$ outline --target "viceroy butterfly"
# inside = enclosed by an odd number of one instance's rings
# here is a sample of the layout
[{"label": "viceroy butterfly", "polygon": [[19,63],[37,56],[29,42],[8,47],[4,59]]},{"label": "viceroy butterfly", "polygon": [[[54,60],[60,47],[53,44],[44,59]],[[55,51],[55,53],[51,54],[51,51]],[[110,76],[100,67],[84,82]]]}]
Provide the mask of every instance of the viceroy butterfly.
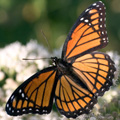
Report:
[{"label": "viceroy butterfly", "polygon": [[105,16],[105,8],[104,4],[100,1],[98,1],[87,8],[79,17],[69,33],[63,47],[62,55],[61,59],[54,57],[51,58],[55,65],[51,67],[46,68],[38,72],[23,83],[15,90],[9,99],[6,105],[6,110],[9,115],[14,116],[30,113],[47,114],[51,112],[52,107],[53,103],[53,99],[55,99],[55,103],[60,113],[64,115],[69,118],[75,118],[82,114],[88,114],[96,103],[98,96],[102,96],[110,87],[113,83],[112,80],[114,77],[115,68],[114,63],[108,55],[104,53],[94,51],[105,47],[108,43],[108,39],[105,22],[106,17]]}]

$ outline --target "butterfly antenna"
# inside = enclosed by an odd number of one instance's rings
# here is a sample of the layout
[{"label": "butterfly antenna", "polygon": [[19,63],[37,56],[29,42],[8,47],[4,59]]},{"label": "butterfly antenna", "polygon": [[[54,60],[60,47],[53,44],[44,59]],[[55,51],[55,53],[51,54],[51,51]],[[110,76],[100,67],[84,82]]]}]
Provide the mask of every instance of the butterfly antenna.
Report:
[{"label": "butterfly antenna", "polygon": [[[41,29],[41,32],[43,36],[46,41],[47,44],[50,51],[52,51],[52,50],[48,41],[43,31]],[[51,57],[49,58],[23,58],[23,60],[34,60],[47,59],[51,59]]]},{"label": "butterfly antenna", "polygon": [[47,44],[50,51],[52,51],[52,50],[48,41],[48,40],[45,35],[43,31],[41,29],[41,32]]},{"label": "butterfly antenna", "polygon": [[50,58],[23,58],[23,60],[35,60],[46,59],[52,59]]}]

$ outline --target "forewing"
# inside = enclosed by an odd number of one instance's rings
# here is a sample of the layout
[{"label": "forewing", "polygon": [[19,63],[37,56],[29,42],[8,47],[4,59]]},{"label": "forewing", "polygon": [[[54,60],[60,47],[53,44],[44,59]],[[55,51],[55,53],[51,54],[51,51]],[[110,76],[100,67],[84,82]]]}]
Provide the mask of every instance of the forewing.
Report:
[{"label": "forewing", "polygon": [[68,36],[63,47],[62,56],[63,59],[68,61],[70,62],[72,57],[73,58],[76,59],[76,58],[81,56],[83,55],[99,49],[105,47],[108,43],[108,39],[105,22],[106,17],[105,16],[105,8],[104,4],[100,1],[93,4],[89,7],[81,14],[76,22],[72,28]]},{"label": "forewing", "polygon": [[88,114],[91,109],[92,109],[94,105],[97,101],[97,97],[88,90],[84,88],[79,84],[77,84],[77,83],[73,81],[77,79],[74,79],[70,76],[66,75],[62,75],[58,81],[55,92],[55,101],[56,105],[59,110],[61,114],[65,115],[68,118],[76,118],[77,116],[85,113]]},{"label": "forewing", "polygon": [[72,65],[73,67],[74,72],[88,88],[88,89],[93,92],[92,93],[96,95],[101,96],[105,93],[104,92],[108,90],[113,83],[112,80],[114,77],[114,73],[116,69],[115,68],[114,63],[107,54],[106,54],[99,52],[92,52],[94,53],[87,54],[81,57],[76,59]]},{"label": "forewing", "polygon": [[37,73],[31,77],[18,87],[13,93],[9,99],[6,105],[6,110],[9,115],[14,116],[30,113],[32,113],[45,114],[50,112],[52,108],[54,93],[55,88],[56,84],[55,78],[56,76],[56,67],[49,67]]}]

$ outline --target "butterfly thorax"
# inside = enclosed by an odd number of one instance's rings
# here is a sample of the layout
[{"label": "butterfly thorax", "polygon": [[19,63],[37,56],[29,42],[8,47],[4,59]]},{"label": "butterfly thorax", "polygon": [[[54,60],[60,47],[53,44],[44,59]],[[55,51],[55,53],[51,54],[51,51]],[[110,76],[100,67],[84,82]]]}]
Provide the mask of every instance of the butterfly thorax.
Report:
[{"label": "butterfly thorax", "polygon": [[67,61],[65,61],[61,59],[56,57],[52,57],[51,59],[53,60],[53,64],[57,67],[58,71],[62,73],[63,74],[68,74],[69,73],[71,68],[71,64],[66,62]]}]

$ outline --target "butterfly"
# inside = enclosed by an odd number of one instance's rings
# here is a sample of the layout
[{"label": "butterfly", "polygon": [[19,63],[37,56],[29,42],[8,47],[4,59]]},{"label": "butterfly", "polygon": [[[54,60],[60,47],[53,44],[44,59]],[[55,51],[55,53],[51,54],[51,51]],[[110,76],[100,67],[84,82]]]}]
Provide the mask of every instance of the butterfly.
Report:
[{"label": "butterfly", "polygon": [[60,113],[64,115],[68,118],[75,118],[82,114],[88,114],[96,103],[98,96],[102,96],[110,87],[113,83],[112,80],[114,77],[114,73],[116,70],[114,63],[111,59],[107,54],[100,52],[95,51],[104,47],[108,44],[108,37],[105,23],[106,19],[105,14],[105,7],[103,2],[99,1],[94,3],[87,8],[79,17],[73,26],[66,39],[63,48],[61,58],[51,57],[52,62],[55,64],[51,67],[46,68],[38,72],[29,78],[18,87],[13,93],[9,99],[6,105],[6,110],[9,115],[14,116],[31,113],[46,114],[50,113],[53,105],[53,100],[55,100],[56,106]]}]

